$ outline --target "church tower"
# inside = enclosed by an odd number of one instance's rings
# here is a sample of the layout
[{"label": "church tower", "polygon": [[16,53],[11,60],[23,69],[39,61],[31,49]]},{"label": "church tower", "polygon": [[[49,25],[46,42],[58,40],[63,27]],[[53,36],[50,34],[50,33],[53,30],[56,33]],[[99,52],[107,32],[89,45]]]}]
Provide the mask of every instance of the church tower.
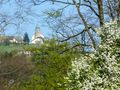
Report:
[{"label": "church tower", "polygon": [[40,27],[37,25],[35,28],[35,32],[33,36],[32,37],[32,44],[42,44],[44,39],[44,35],[40,32]]}]

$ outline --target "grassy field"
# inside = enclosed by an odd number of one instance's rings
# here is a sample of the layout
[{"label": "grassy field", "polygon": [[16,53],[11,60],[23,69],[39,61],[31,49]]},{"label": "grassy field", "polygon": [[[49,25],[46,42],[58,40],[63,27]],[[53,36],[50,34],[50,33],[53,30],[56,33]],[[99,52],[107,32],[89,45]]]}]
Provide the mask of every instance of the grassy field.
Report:
[{"label": "grassy field", "polygon": [[17,44],[11,44],[9,45],[0,45],[0,55],[4,55],[6,52],[8,54],[12,52],[15,53],[13,52],[29,49],[27,48],[34,46],[32,45]]}]

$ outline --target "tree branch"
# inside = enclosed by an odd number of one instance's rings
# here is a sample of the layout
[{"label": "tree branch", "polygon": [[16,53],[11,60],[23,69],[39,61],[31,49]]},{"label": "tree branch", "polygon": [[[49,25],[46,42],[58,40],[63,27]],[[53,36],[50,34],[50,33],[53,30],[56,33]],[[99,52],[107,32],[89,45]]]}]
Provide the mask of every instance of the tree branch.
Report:
[{"label": "tree branch", "polygon": [[72,0],[75,5],[77,9],[78,14],[82,20],[84,24],[86,30],[93,44],[94,49],[96,49],[96,44],[92,35],[89,30],[88,24],[87,23],[84,17],[81,13],[79,8],[81,7],[75,2],[77,1],[73,0]]}]

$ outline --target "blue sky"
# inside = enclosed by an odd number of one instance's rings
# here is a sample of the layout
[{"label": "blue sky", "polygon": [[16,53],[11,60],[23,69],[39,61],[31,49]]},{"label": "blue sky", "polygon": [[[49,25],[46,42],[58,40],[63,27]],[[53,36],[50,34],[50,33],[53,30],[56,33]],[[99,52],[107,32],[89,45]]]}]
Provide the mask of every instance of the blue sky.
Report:
[{"label": "blue sky", "polygon": [[[5,34],[10,35],[15,35],[17,32],[17,35],[22,35],[26,32],[28,33],[30,38],[31,38],[34,33],[34,32],[36,25],[39,25],[41,30],[41,31],[45,37],[50,37],[51,33],[52,35],[52,30],[50,30],[50,29],[44,20],[45,16],[43,12],[50,9],[51,7],[53,8],[57,8],[56,6],[51,3],[43,3],[45,4],[34,6],[31,5],[33,4],[27,5],[24,7],[28,8],[30,5],[32,13],[36,13],[37,14],[32,14],[32,16],[28,15],[30,16],[25,17],[25,22],[21,24],[19,28],[15,27],[17,26],[11,25],[11,24],[6,27],[5,30],[6,28]],[[5,4],[0,7],[0,12],[5,14],[11,17],[16,12],[20,9],[16,4],[15,5],[13,0],[12,2]],[[11,22],[17,23],[18,22],[16,19]],[[23,13],[23,17],[25,15],[27,15]],[[29,13],[29,11],[26,12]]]},{"label": "blue sky", "polygon": [[[19,32],[16,34],[19,35],[19,34],[22,35],[26,32],[29,34],[30,40],[31,38],[34,33],[34,32],[36,25],[39,25],[41,29],[41,31],[45,37],[50,37],[51,33],[52,35],[52,30],[50,29],[46,23],[44,17],[45,19],[45,14],[43,12],[47,11],[51,9],[63,8],[62,7],[64,6],[57,3],[53,4],[51,3],[53,2],[46,3],[39,5],[35,6],[32,4],[23,4],[24,6],[25,8],[17,7],[19,6],[15,4],[14,5],[14,0],[13,0],[9,3],[5,4],[2,6],[0,6],[0,12],[3,13],[4,13],[9,16],[16,16],[18,14],[18,15],[20,14],[22,13],[22,14],[22,16],[25,16],[25,22],[21,24],[19,28],[17,28],[13,25],[9,24],[11,25],[8,25],[8,27],[6,27],[6,32],[4,32],[8,35],[14,35],[17,33],[15,32]],[[72,7],[69,7],[65,12],[65,14],[74,15],[74,12],[76,15],[76,9]],[[18,20],[14,19],[16,20],[12,19],[14,20],[11,22],[16,23],[21,22],[17,19]],[[84,7],[84,10],[83,7],[81,11],[85,12],[87,11]],[[15,12],[20,12],[20,13],[17,13],[14,15]],[[23,13],[22,12],[22,11],[24,12],[25,10],[26,13]],[[25,7],[26,8],[28,8],[26,11]],[[28,16],[26,16],[26,15],[27,12]],[[32,12],[32,13],[29,12],[33,11]],[[32,15],[29,15],[30,13]],[[89,16],[89,13],[88,14]],[[90,21],[91,23],[91,20]],[[80,31],[80,28],[79,29]]]}]

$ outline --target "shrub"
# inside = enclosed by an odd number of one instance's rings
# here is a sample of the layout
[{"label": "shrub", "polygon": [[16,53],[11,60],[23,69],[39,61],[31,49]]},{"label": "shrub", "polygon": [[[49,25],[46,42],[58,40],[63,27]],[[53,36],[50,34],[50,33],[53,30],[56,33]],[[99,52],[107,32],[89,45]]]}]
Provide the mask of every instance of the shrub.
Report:
[{"label": "shrub", "polygon": [[31,70],[33,70],[33,66],[29,60],[24,56],[9,56],[5,57],[3,55],[0,59],[0,63],[1,61],[0,66],[0,90],[13,90],[13,88],[17,88],[14,90],[19,90],[19,87],[21,83],[25,80],[27,80],[33,71]]},{"label": "shrub", "polygon": [[23,84],[23,87],[27,89],[28,90],[64,90],[66,89],[64,83],[64,76],[68,75],[67,74],[67,71],[69,66],[71,62],[70,60],[75,56],[75,53],[70,52],[72,51],[64,52],[67,48],[69,48],[67,43],[59,44],[54,40],[50,40],[48,41],[47,41],[42,45],[39,47],[31,49],[31,50],[33,54],[33,59],[32,59],[35,66],[34,75],[33,73],[32,78]]}]

